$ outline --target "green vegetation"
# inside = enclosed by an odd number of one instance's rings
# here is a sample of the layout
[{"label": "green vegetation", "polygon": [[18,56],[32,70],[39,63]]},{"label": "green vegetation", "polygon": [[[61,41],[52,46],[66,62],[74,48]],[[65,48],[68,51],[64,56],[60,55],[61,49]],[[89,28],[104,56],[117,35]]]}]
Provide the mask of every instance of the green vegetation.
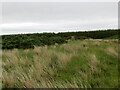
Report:
[{"label": "green vegetation", "polygon": [[[2,50],[3,76],[2,75],[3,83],[3,88],[13,87],[16,88],[117,88],[118,86],[118,45],[117,40],[109,40],[95,39],[91,39],[89,40],[85,40],[69,41],[67,44],[47,46],[36,47],[33,49],[24,49]],[[3,38],[5,39],[7,37],[11,40],[9,35]],[[39,38],[36,36],[40,34],[35,34],[36,38]],[[62,40],[59,36],[59,39],[61,39],[60,44]],[[31,42],[28,41],[30,45]],[[56,39],[51,39],[53,40],[57,39],[55,38]],[[34,38],[34,33],[33,36]]]},{"label": "green vegetation", "polygon": [[[42,33],[38,34],[40,33],[30,34],[24,34],[8,35],[2,35],[2,49],[12,49],[16,48],[21,49],[25,49],[34,48],[34,46],[43,46],[48,45],[48,46],[57,44],[61,44],[66,43],[71,40],[79,40],[91,38],[96,39],[102,39],[110,37],[116,35],[118,35],[118,30],[103,30],[99,31],[93,31],[77,32],[73,32],[57,33],[58,34],[54,33]],[[119,38],[117,37],[112,37],[112,39],[118,38],[117,39]]]},{"label": "green vegetation", "polygon": [[107,39],[118,39],[120,37],[118,35],[114,35],[112,36],[105,38]]}]

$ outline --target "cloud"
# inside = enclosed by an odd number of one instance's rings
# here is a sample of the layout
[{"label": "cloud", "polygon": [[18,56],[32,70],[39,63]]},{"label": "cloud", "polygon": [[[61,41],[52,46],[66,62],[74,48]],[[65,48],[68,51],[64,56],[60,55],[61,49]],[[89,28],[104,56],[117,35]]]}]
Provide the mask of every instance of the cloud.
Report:
[{"label": "cloud", "polygon": [[17,23],[6,23],[1,25],[3,26],[1,26],[3,31],[3,35],[5,33],[14,32],[21,33],[28,32],[28,33],[33,31],[36,32],[52,32],[67,31],[65,32],[69,31],[73,31],[77,30],[75,31],[86,30],[101,29],[115,28],[119,25],[117,25],[118,20],[117,18],[111,19],[112,18],[107,19],[106,17],[106,19],[90,20],[91,21],[87,20],[89,21],[75,20],[72,21],[68,20],[61,20],[59,21],[57,20],[53,22],[33,22],[29,23],[31,22]]},{"label": "cloud", "polygon": [[0,0],[3,2],[118,2],[120,0]]},{"label": "cloud", "polygon": [[116,3],[107,3],[103,2],[99,3],[94,2],[94,3],[83,3],[73,2],[75,3],[65,2],[59,3],[53,2],[49,2],[45,3],[41,2],[37,3],[35,2],[31,3],[27,2],[22,2],[18,3],[14,2],[8,3],[10,2],[4,2],[3,5],[3,14],[2,12],[3,18],[3,22],[1,26],[0,26],[2,29],[2,34],[22,33],[29,33],[34,32],[32,33],[41,32],[55,32],[74,31],[89,30],[107,29],[118,28],[118,4]]}]

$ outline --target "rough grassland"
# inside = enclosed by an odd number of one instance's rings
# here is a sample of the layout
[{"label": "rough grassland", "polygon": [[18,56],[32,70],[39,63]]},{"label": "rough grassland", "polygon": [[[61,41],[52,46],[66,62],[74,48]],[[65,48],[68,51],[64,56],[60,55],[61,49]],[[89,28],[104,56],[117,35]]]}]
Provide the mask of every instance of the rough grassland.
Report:
[{"label": "rough grassland", "polygon": [[107,41],[99,40],[84,40],[82,41],[73,41],[66,44],[52,46],[46,47],[48,46],[42,47],[35,47],[35,49],[17,50],[19,49],[9,50],[3,50],[2,53],[3,77],[2,75],[3,84],[3,88],[13,87],[26,88],[117,88],[118,86],[118,43],[114,41],[106,40]]}]

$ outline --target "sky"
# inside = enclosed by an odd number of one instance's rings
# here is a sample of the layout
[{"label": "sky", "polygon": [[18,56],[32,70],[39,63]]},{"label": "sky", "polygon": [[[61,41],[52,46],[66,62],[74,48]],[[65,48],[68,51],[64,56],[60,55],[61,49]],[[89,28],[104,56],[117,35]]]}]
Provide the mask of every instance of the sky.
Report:
[{"label": "sky", "polygon": [[51,32],[55,32],[55,33],[59,32],[82,31],[94,30],[113,29],[117,29],[118,27],[118,2],[109,2],[74,2],[67,1],[65,2],[54,2],[56,1],[50,2],[21,2],[10,2],[4,0],[4,2],[2,2],[2,7],[1,6],[0,9],[2,8],[2,24],[0,26],[2,29],[2,35],[9,34],[28,33],[34,33]]}]

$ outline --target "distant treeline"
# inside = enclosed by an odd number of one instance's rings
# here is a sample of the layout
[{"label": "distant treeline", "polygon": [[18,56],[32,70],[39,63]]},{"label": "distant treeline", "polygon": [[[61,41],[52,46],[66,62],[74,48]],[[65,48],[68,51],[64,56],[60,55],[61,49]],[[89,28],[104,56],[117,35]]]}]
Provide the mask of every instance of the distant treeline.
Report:
[{"label": "distant treeline", "polygon": [[59,44],[68,43],[66,42],[72,39],[76,40],[89,39],[87,38],[97,39],[102,39],[116,35],[118,36],[118,30],[100,30],[98,31],[92,31],[76,32],[66,32],[62,33],[64,32],[60,33],[40,33],[28,34],[24,34],[8,35],[2,35],[2,49],[11,49],[15,48],[22,49],[34,48],[34,46],[40,46],[49,45],[47,46],[51,45],[54,45],[55,43]]}]

